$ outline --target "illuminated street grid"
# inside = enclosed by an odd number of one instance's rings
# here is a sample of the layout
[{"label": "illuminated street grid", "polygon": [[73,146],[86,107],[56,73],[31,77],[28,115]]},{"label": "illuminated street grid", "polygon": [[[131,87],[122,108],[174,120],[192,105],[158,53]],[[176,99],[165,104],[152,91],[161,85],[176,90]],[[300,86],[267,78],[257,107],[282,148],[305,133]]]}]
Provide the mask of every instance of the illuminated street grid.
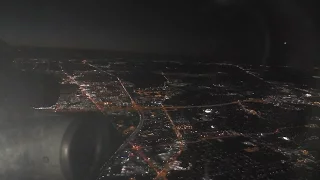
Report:
[{"label": "illuminated street grid", "polygon": [[38,108],[43,111],[66,112],[100,111],[106,116],[110,116],[115,127],[126,139],[111,159],[104,164],[99,179],[114,177],[126,179],[280,179],[297,179],[301,178],[312,179],[319,175],[320,131],[320,93],[318,89],[287,82],[279,82],[265,78],[262,72],[268,71],[269,67],[265,66],[242,66],[224,63],[201,63],[187,64],[171,61],[128,61],[111,59],[103,60],[72,60],[18,59],[16,64],[23,70],[41,71],[51,73],[60,78],[62,87],[60,99],[55,106]]}]

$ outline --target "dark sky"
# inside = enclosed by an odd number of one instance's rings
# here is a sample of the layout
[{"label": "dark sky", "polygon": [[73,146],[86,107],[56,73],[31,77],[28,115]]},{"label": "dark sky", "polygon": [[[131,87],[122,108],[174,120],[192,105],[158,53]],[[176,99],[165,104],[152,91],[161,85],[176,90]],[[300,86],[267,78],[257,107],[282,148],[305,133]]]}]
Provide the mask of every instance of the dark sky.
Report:
[{"label": "dark sky", "polygon": [[[18,2],[10,1],[1,5],[0,16],[1,27],[0,30],[0,37],[6,41],[13,44],[22,44],[40,46],[70,47],[83,48],[92,48],[122,50],[143,51],[184,51],[196,47],[193,43],[199,41],[204,42],[210,38],[205,30],[194,29],[199,24],[203,23],[207,20],[205,12],[201,12],[201,4],[190,1],[174,1],[174,3],[165,0],[155,1],[128,0],[82,1],[67,2],[63,1],[48,1],[22,1]],[[200,28],[208,28],[205,24]]]},{"label": "dark sky", "polygon": [[[87,49],[100,49],[139,52],[152,52],[170,54],[201,55],[218,58],[218,61],[236,59],[265,62],[267,57],[271,57],[272,61],[293,62],[301,62],[300,59],[311,59],[307,62],[314,62],[318,56],[318,40],[319,24],[315,23],[317,19],[311,18],[317,16],[316,0],[186,0],[115,0],[89,1],[79,0],[75,1],[59,0],[12,0],[2,2],[0,9],[0,38],[14,45],[24,45],[54,47],[63,47]],[[269,43],[270,48],[266,49]]]},{"label": "dark sky", "polygon": [[18,2],[13,0],[3,3],[0,10],[0,20],[1,24],[0,33],[0,37],[9,43],[16,45],[50,46],[57,47],[62,47],[104,49],[127,51],[149,52],[172,53],[213,53],[216,48],[219,38],[225,34],[219,26],[225,19],[216,13],[214,0],[204,0],[200,1],[194,0],[129,0],[77,1],[69,2],[56,0],[54,1],[44,0],[40,1],[24,0]]}]

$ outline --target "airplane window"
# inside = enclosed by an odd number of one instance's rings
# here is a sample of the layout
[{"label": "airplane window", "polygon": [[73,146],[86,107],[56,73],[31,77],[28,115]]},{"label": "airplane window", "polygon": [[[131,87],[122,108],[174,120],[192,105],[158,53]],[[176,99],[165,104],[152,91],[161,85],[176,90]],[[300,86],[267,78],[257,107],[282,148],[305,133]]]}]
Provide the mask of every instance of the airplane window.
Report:
[{"label": "airplane window", "polygon": [[214,180],[218,179],[225,180],[277,180],[317,180],[320,174],[320,75],[319,4],[317,0],[168,0],[156,1],[135,0],[79,1],[13,1],[2,2],[0,13],[0,179],[7,180],[163,180]]}]

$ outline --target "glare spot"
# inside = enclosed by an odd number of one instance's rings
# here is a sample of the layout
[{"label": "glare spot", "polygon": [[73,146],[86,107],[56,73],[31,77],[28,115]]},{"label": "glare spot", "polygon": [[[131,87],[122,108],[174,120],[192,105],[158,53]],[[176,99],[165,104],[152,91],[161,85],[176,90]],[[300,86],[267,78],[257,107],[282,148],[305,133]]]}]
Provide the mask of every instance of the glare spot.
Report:
[{"label": "glare spot", "polygon": [[291,140],[287,137],[283,137],[281,138],[287,141]]}]

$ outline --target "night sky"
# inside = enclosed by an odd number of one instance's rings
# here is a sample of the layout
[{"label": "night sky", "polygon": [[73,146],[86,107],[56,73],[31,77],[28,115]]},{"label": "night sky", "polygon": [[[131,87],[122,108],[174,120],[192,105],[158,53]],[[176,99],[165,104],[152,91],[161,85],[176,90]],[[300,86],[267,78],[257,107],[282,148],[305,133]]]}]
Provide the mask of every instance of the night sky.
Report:
[{"label": "night sky", "polygon": [[24,45],[58,47],[84,48],[87,49],[104,49],[125,51],[169,53],[211,54],[217,50],[217,46],[221,46],[222,38],[227,42],[226,34],[231,31],[243,33],[241,29],[244,25],[237,24],[239,29],[234,29],[237,25],[234,16],[232,22],[225,22],[231,19],[231,14],[229,18],[227,13],[223,13],[218,3],[224,1],[205,0],[201,1],[191,0],[163,0],[159,1],[127,0],[107,0],[103,1],[76,1],[72,2],[58,1],[9,1],[2,4],[0,11],[0,20],[1,24],[0,33],[0,38],[14,45]]},{"label": "night sky", "polygon": [[319,51],[315,48],[319,44],[315,37],[318,31],[311,17],[315,16],[316,6],[309,2],[317,2],[313,0],[263,0],[259,1],[249,0],[132,0],[76,1],[44,0],[40,1],[26,0],[12,0],[2,2],[0,9],[0,38],[12,45],[22,45],[46,47],[62,47],[88,49],[100,49],[120,51],[210,56],[223,60],[244,59],[261,60],[263,64],[268,57],[275,56],[272,61],[289,57],[289,60],[281,60],[286,63],[290,61],[299,62],[301,58],[310,59],[311,63],[317,59]]}]

